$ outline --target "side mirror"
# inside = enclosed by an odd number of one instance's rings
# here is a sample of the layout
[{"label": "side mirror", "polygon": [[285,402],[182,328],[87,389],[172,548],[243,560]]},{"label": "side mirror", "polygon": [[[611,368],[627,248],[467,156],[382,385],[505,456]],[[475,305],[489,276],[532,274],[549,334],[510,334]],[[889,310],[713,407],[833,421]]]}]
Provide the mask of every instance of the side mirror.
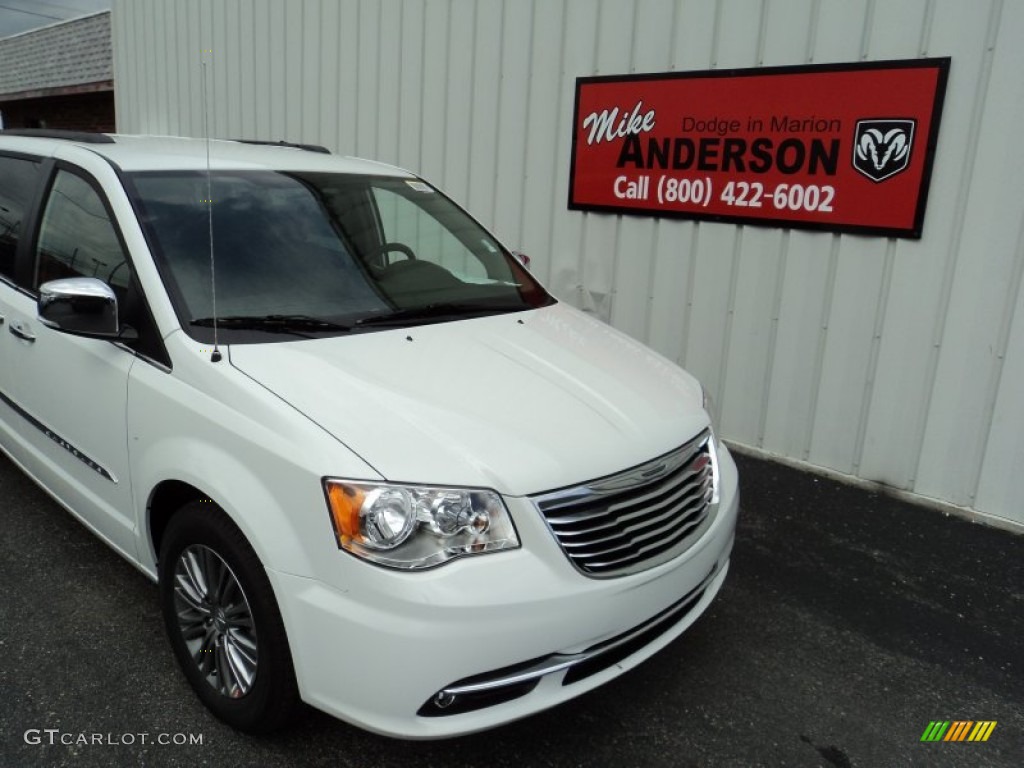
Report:
[{"label": "side mirror", "polygon": [[111,287],[97,278],[78,277],[55,280],[40,285],[37,307],[39,319],[45,326],[68,334],[98,338],[118,338],[120,334],[117,299]]}]

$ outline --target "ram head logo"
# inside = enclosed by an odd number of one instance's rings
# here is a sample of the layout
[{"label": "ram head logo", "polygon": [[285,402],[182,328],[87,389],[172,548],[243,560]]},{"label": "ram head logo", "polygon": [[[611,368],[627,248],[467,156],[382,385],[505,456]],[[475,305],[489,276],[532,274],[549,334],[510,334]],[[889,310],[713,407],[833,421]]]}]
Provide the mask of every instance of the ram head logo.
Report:
[{"label": "ram head logo", "polygon": [[905,170],[908,166],[911,155],[915,130],[915,121],[911,119],[866,119],[857,121],[854,145],[853,165],[856,170],[874,182],[880,182]]}]

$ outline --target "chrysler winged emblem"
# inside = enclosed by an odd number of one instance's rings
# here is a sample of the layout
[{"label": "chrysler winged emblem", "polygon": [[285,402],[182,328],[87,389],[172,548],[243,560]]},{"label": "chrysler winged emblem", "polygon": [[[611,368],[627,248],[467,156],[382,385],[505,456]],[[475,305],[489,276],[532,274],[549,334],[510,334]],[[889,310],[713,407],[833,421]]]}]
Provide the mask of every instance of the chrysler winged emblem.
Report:
[{"label": "chrysler winged emblem", "polygon": [[912,119],[864,119],[857,122],[854,142],[853,165],[856,170],[874,182],[880,182],[905,170],[908,166],[912,151],[916,121]]}]

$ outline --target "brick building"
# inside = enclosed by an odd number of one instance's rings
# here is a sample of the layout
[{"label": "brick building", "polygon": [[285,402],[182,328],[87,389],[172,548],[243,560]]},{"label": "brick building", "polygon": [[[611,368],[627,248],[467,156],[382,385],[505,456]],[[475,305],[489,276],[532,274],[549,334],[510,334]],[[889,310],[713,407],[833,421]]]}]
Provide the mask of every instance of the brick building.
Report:
[{"label": "brick building", "polygon": [[38,127],[98,131],[114,131],[115,123],[111,42],[110,11],[103,11],[0,39],[0,125],[5,128]]}]

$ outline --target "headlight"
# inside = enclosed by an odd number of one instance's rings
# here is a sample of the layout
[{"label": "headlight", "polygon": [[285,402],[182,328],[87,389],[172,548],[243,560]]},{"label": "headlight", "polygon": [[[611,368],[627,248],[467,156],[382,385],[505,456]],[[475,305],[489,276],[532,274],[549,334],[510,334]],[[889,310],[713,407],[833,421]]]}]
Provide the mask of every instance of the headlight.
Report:
[{"label": "headlight", "polygon": [[500,496],[492,490],[451,488],[359,482],[326,478],[324,485],[338,546],[362,558],[381,565],[408,570],[428,568],[458,557],[515,548],[519,543],[511,518]]},{"label": "headlight", "polygon": [[702,385],[703,407],[708,415],[711,428],[710,451],[710,455],[712,463],[713,485],[713,491],[711,503],[715,504],[719,502],[720,498],[720,479],[718,457],[717,433],[718,423],[717,413],[714,402],[709,392]]}]

